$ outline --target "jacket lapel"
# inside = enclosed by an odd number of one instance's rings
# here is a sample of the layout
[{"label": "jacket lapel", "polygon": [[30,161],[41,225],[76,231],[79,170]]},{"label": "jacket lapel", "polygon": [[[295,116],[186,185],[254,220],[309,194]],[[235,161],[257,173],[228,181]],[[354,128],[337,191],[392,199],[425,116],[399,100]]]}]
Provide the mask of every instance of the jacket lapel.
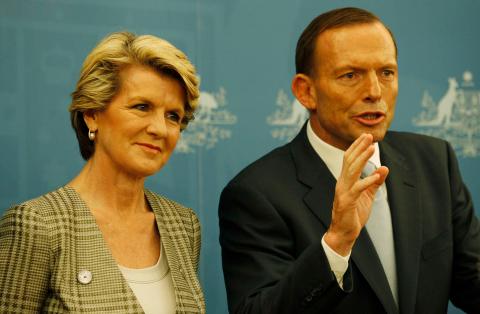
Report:
[{"label": "jacket lapel", "polygon": [[386,181],[389,204],[391,211],[393,227],[397,269],[400,313],[414,313],[415,309],[415,301],[418,281],[419,265],[419,260],[421,251],[422,235],[421,225],[422,221],[422,212],[419,203],[418,192],[415,186],[414,175],[407,165],[407,161],[400,152],[397,151],[389,144],[388,133],[386,139],[380,143],[380,148],[382,164],[388,167],[390,171]]},{"label": "jacket lapel", "polygon": [[[119,305],[110,305],[112,310],[118,309],[127,313],[143,313],[143,309],[137,299],[121,272],[105,241],[103,236],[90,210],[74,189],[66,185],[65,190],[69,198],[73,200],[74,208],[73,213],[77,232],[75,246],[75,263],[71,265],[71,280],[75,282],[71,287],[77,287],[75,292],[80,300],[88,300],[92,293],[100,293],[104,295],[106,300],[115,299],[119,300]],[[78,272],[83,270],[90,272],[92,276],[91,282],[82,286],[76,282]]]},{"label": "jacket lapel", "polygon": [[[177,313],[186,313],[186,303],[190,309],[192,305],[192,297],[197,308],[201,302],[198,298],[201,298],[201,287],[196,277],[196,273],[193,265],[190,259],[185,257],[190,255],[191,251],[188,247],[189,238],[184,228],[180,228],[183,224],[174,207],[164,199],[155,195],[147,190],[146,195],[151,207],[155,214],[157,223],[160,233],[162,244],[164,247],[174,286],[176,299]],[[198,313],[202,313],[202,309],[198,307]]]},{"label": "jacket lapel", "polygon": [[[310,143],[306,134],[305,124],[301,131],[291,143],[291,150],[293,158],[297,168],[297,179],[304,184],[312,188],[306,194],[304,198],[305,203],[310,209],[319,219],[326,230],[330,224],[331,220],[331,208],[333,201],[336,181],[326,165],[314,150]],[[398,313],[393,296],[389,287],[387,279],[377,254],[365,228],[364,228],[356,242],[352,252],[351,258],[378,297],[381,302],[388,313]]]},{"label": "jacket lapel", "polygon": [[375,293],[386,310],[387,313],[398,313],[398,310],[394,300],[392,292],[389,285],[381,263],[377,253],[366,229],[364,227],[355,243],[351,257],[354,262],[372,289]]}]

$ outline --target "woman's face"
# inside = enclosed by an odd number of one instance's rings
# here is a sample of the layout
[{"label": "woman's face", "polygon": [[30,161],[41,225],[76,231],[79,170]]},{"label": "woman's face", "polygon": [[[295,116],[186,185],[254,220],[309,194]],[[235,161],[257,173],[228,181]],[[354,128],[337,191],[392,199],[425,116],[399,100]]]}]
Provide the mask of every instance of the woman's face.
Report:
[{"label": "woman's face", "polygon": [[132,65],[120,70],[121,88],[104,111],[96,112],[90,115],[85,115],[87,124],[91,130],[96,130],[94,161],[100,161],[102,165],[106,165],[116,171],[124,172],[131,176],[138,177],[144,177],[154,174],[164,166],[174,149],[179,138],[181,122],[184,116],[185,91],[179,82],[168,75],[160,74],[149,67],[138,65]]}]

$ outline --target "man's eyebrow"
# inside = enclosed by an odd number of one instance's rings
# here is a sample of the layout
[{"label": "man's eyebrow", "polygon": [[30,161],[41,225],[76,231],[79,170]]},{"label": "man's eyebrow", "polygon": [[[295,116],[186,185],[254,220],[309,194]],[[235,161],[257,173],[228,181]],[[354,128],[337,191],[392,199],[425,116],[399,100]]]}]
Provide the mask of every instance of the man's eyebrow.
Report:
[{"label": "man's eyebrow", "polygon": [[[347,71],[362,71],[366,69],[363,67],[352,64],[345,64],[339,66],[334,69],[334,73],[339,73]],[[393,69],[397,69],[398,67],[398,65],[396,63],[388,62],[384,64],[382,64],[377,68],[382,69],[386,69],[388,68]]]},{"label": "man's eyebrow", "polygon": [[398,67],[399,66],[395,63],[387,63],[381,67],[384,68],[393,68],[397,69]]},{"label": "man's eyebrow", "polygon": [[344,72],[355,71],[360,71],[364,70],[360,67],[352,65],[343,65],[334,69],[333,71],[335,74],[339,74]]}]

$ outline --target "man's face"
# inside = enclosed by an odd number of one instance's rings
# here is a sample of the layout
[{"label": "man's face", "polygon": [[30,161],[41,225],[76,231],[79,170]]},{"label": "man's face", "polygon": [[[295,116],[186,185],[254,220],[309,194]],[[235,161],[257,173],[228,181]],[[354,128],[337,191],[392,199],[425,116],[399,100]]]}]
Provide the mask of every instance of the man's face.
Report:
[{"label": "man's face", "polygon": [[326,142],[345,151],[351,143],[363,133],[371,133],[376,141],[382,140],[393,118],[398,88],[396,53],[393,41],[388,31],[382,24],[375,22],[331,29],[324,32],[317,38],[314,56],[314,69],[311,78],[313,99],[316,108],[312,110],[311,121],[312,127],[316,134]]}]

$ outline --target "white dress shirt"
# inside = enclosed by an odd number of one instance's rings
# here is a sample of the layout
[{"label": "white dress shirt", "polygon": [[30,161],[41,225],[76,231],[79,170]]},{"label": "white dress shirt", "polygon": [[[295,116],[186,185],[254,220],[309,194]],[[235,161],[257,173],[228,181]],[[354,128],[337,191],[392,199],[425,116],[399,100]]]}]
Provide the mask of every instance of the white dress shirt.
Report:
[{"label": "white dress shirt", "polygon": [[[324,162],[337,181],[341,173],[343,161],[344,151],[333,146],[325,142],[316,135],[313,130],[309,121],[307,125],[307,136],[310,143],[315,151]],[[339,284],[343,289],[343,277],[348,267],[348,263],[351,253],[350,251],[346,257],[340,255],[330,248],[324,240],[323,236],[321,242],[332,270]],[[369,159],[377,168],[381,166],[380,159],[380,153],[378,143],[374,143],[375,150],[373,156]],[[391,283],[394,297],[397,301],[396,284],[396,277],[395,282]],[[384,196],[387,197],[387,192],[385,183],[384,182],[380,188],[382,191]],[[393,237],[392,239],[392,251],[393,249]]]}]

